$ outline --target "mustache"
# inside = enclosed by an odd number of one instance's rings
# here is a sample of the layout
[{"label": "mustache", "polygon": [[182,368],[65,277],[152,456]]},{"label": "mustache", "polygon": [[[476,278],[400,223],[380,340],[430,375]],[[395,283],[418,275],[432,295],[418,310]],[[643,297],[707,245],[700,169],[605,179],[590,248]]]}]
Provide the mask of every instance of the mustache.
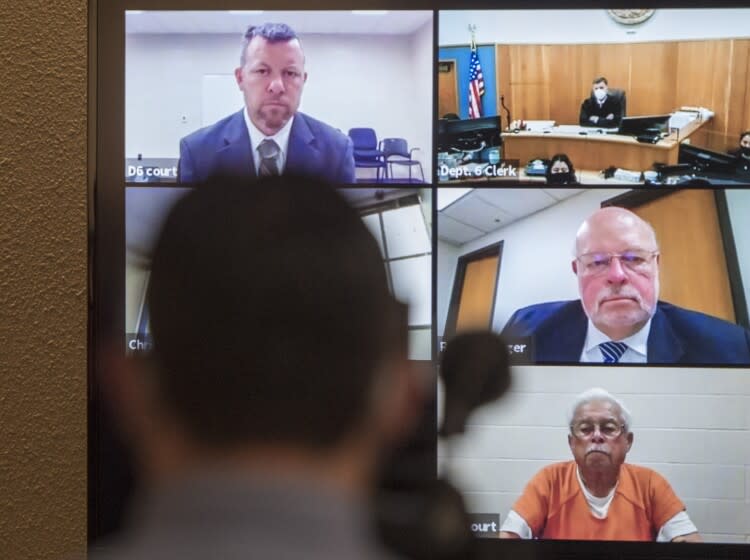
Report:
[{"label": "mustache", "polygon": [[629,285],[621,285],[619,286],[610,286],[603,288],[597,295],[596,301],[600,304],[609,299],[620,298],[627,298],[632,299],[642,306],[643,303],[641,295],[636,289]]},{"label": "mustache", "polygon": [[587,448],[585,455],[587,456],[593,453],[600,453],[604,454],[608,456],[611,455],[610,451],[601,447],[595,446],[592,447],[588,449]]}]

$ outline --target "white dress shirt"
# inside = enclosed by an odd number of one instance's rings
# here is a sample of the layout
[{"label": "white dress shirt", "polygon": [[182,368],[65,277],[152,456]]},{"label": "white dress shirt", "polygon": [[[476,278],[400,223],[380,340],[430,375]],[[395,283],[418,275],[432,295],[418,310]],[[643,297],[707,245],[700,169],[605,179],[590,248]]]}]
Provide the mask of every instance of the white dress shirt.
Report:
[{"label": "white dress shirt", "polygon": [[[651,323],[651,319],[649,319],[645,326],[637,332],[629,337],[615,342],[623,342],[629,346],[617,363],[647,363],[647,344]],[[604,359],[599,347],[600,343],[612,341],[609,337],[594,326],[589,318],[586,337],[580,359],[581,363],[604,363]]]},{"label": "white dress shirt", "polygon": [[272,139],[279,147],[279,154],[277,158],[279,173],[283,173],[284,171],[287,158],[290,132],[294,117],[293,115],[289,120],[278,132],[271,136],[267,136],[256,127],[251,120],[246,106],[243,113],[249,136],[254,166],[256,175],[258,175],[261,157],[258,151],[258,147],[264,139]]}]

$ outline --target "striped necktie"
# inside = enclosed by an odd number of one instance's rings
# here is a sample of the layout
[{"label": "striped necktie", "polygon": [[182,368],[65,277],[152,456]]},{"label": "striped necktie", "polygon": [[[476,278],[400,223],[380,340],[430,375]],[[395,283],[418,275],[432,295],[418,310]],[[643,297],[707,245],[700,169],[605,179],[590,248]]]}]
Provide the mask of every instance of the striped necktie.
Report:
[{"label": "striped necktie", "polygon": [[264,139],[257,148],[261,158],[258,171],[259,176],[272,176],[279,175],[278,158],[280,151],[278,144],[273,139]]},{"label": "striped necktie", "polygon": [[605,342],[598,345],[603,357],[603,363],[607,364],[618,363],[620,359],[629,346],[627,344],[620,342],[616,342],[608,341],[610,342]]}]

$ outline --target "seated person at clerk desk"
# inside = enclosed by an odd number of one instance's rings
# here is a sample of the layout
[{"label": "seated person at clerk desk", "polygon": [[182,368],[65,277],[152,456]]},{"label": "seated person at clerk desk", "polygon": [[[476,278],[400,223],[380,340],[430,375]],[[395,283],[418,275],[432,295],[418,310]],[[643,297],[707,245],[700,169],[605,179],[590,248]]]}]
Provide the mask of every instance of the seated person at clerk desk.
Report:
[{"label": "seated person at clerk desk", "polygon": [[678,307],[659,300],[659,249],[655,233],[650,224],[625,208],[607,207],[598,210],[586,219],[578,229],[575,242],[575,257],[570,265],[577,277],[580,299],[536,304],[517,310],[508,321],[500,335],[508,342],[531,338],[532,360],[536,363],[553,362],[634,363],[689,364],[750,364],[750,332],[740,326],[705,314]]},{"label": "seated person at clerk desk", "polygon": [[547,184],[554,185],[565,185],[578,184],[573,163],[567,155],[563,153],[559,153],[552,156],[547,168],[545,175]]},{"label": "seated person at clerk desk", "polygon": [[592,83],[592,92],[589,98],[585,99],[581,105],[579,119],[580,126],[584,126],[608,128],[613,128],[619,126],[623,116],[623,110],[621,102],[613,96],[609,94],[608,83],[606,77],[596,77]]},{"label": "seated person at clerk desk", "polygon": [[318,177],[334,183],[355,183],[355,171],[352,140],[337,129],[298,111],[307,75],[302,45],[294,30],[282,23],[266,23],[259,26],[250,26],[246,31],[240,57],[240,66],[234,70],[236,81],[243,94],[245,105],[244,109],[190,134],[180,140],[178,174],[180,182],[200,182],[216,175],[230,174],[249,178],[286,173]]},{"label": "seated person at clerk desk", "polygon": [[737,167],[745,171],[750,171],[750,130],[740,133],[739,147],[735,150],[728,152],[737,158]]},{"label": "seated person at clerk desk", "polygon": [[595,540],[616,540],[674,542],[702,542],[697,529],[686,513],[684,505],[661,475],[648,468],[625,463],[625,459],[633,443],[632,422],[630,413],[621,401],[603,389],[594,388],[581,393],[576,399],[568,418],[569,433],[567,437],[574,460],[549,465],[537,473],[527,485],[501,527],[500,538]]}]

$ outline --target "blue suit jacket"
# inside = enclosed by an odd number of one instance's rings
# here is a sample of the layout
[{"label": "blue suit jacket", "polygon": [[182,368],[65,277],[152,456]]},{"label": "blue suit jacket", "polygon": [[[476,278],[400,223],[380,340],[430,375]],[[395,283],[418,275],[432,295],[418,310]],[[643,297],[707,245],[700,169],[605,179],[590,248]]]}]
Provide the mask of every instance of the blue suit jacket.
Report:
[{"label": "blue suit jacket", "polygon": [[[202,181],[213,175],[224,174],[250,178],[256,177],[249,136],[243,114],[243,109],[209,126],[198,130],[180,140],[179,181],[184,182],[195,182]],[[355,183],[355,172],[352,142],[348,136],[330,126],[297,111],[291,128],[284,173],[313,176],[335,183]]]},{"label": "blue suit jacket", "polygon": [[[660,301],[652,320],[647,345],[647,362],[655,364],[720,365],[750,364],[750,331],[732,323],[701,313],[685,309]],[[509,344],[523,337],[531,337],[534,363],[578,363],[583,349],[588,322],[580,300],[536,304],[516,311],[503,329],[501,335]]]}]

